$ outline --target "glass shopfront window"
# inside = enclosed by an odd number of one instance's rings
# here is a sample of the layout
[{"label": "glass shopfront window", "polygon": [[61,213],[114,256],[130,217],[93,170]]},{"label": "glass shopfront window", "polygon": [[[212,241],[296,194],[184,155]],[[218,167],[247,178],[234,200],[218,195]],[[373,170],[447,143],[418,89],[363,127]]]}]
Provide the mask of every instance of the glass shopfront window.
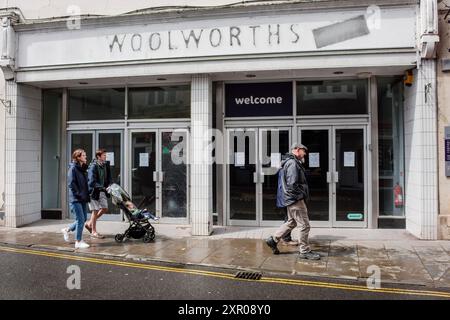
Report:
[{"label": "glass shopfront window", "polygon": [[320,81],[298,82],[296,87],[297,95],[297,114],[301,116],[324,115],[338,115],[361,114],[367,114],[368,110],[367,105],[368,96],[367,91],[367,80],[361,80],[334,80]]},{"label": "glass shopfront window", "polygon": [[62,90],[44,90],[42,96],[43,101],[42,104],[43,108],[42,115],[42,209],[52,209],[61,208],[60,189],[60,169],[65,170],[65,166],[61,168],[61,121],[62,99]]},{"label": "glass shopfront window", "polygon": [[125,115],[125,88],[103,88],[101,89],[82,89],[70,90],[69,93],[68,120],[71,121],[98,120],[105,120],[124,119]]},{"label": "glass shopfront window", "polygon": [[129,88],[128,92],[128,115],[129,119],[152,119],[175,118],[190,118],[190,85],[184,85],[182,86],[152,87],[146,88]]},{"label": "glass shopfront window", "polygon": [[395,78],[381,78],[377,80],[378,86],[378,133],[379,141],[378,145],[379,149],[379,206],[380,216],[403,216],[405,204],[404,193],[404,151],[403,106],[402,91],[403,85],[401,79]]}]

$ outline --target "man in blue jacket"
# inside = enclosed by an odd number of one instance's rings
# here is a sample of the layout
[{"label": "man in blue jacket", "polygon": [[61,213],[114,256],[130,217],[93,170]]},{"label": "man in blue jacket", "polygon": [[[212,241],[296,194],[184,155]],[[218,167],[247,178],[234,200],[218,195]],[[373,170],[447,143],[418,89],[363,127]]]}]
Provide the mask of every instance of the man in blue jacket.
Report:
[{"label": "man in blue jacket", "polygon": [[281,168],[279,172],[279,180],[277,194],[277,207],[287,207],[288,219],[274,234],[266,240],[267,245],[271,248],[274,254],[280,254],[277,245],[281,238],[292,231],[296,226],[300,226],[300,248],[299,257],[303,259],[320,260],[320,255],[310,250],[309,242],[309,235],[310,227],[307,208],[306,204],[309,199],[309,188],[306,178],[305,169],[303,163],[307,151],[307,147],[298,143],[294,143],[291,147],[291,152],[285,160],[281,164]]}]

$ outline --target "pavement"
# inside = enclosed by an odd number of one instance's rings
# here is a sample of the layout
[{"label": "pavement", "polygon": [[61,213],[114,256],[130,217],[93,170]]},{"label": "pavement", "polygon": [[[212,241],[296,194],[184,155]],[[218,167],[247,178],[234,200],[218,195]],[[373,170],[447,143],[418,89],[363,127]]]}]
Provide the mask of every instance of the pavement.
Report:
[{"label": "pavement", "polygon": [[[273,255],[270,249],[263,240],[273,233],[276,228],[234,227],[215,226],[212,236],[190,236],[190,225],[155,224],[156,238],[154,242],[144,244],[142,240],[131,239],[121,243],[114,242],[114,235],[125,230],[129,224],[122,222],[99,221],[97,229],[107,237],[103,239],[92,239],[86,231],[83,238],[92,245],[89,249],[75,250],[73,241],[69,243],[64,242],[60,230],[72,221],[66,220],[42,220],[33,224],[19,228],[0,227],[0,244],[80,253],[140,261],[159,261],[185,265],[193,265],[259,271],[265,274],[284,274],[355,280],[364,280],[380,271],[381,284],[388,283],[418,285],[437,288],[450,288],[450,241],[429,241],[419,240],[404,230],[374,229],[344,229],[312,228],[310,234],[311,248],[321,254],[322,259],[318,261],[303,260],[298,258],[298,247],[279,244],[281,255]],[[296,238],[298,230],[294,230],[292,237]]]}]

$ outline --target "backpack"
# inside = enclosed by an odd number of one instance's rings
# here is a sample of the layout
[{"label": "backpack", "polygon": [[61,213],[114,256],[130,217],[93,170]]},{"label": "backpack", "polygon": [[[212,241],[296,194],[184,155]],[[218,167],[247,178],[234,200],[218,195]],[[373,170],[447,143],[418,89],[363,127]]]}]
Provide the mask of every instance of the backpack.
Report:
[{"label": "backpack", "polygon": [[286,208],[285,202],[284,199],[285,197],[284,192],[285,194],[284,190],[283,185],[284,187],[283,179],[285,179],[285,172],[284,167],[281,167],[278,171],[277,191],[276,202],[276,206],[279,208]]}]

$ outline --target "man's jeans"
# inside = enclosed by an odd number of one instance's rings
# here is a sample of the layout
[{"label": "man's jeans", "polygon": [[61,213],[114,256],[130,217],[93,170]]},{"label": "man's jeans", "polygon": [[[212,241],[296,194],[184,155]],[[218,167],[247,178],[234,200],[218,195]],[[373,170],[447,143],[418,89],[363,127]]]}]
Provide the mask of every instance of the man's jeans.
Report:
[{"label": "man's jeans", "polygon": [[87,219],[87,210],[86,203],[80,202],[71,202],[70,205],[70,209],[73,214],[74,214],[76,219],[74,223],[73,223],[68,227],[69,231],[75,231],[76,229],[76,240],[81,242],[84,225]]},{"label": "man's jeans", "polygon": [[287,207],[288,219],[274,234],[274,239],[277,243],[284,236],[292,231],[296,226],[300,226],[300,253],[306,253],[310,251],[309,241],[308,239],[309,235],[310,227],[307,209],[306,205],[304,200],[300,200],[295,203]]}]

